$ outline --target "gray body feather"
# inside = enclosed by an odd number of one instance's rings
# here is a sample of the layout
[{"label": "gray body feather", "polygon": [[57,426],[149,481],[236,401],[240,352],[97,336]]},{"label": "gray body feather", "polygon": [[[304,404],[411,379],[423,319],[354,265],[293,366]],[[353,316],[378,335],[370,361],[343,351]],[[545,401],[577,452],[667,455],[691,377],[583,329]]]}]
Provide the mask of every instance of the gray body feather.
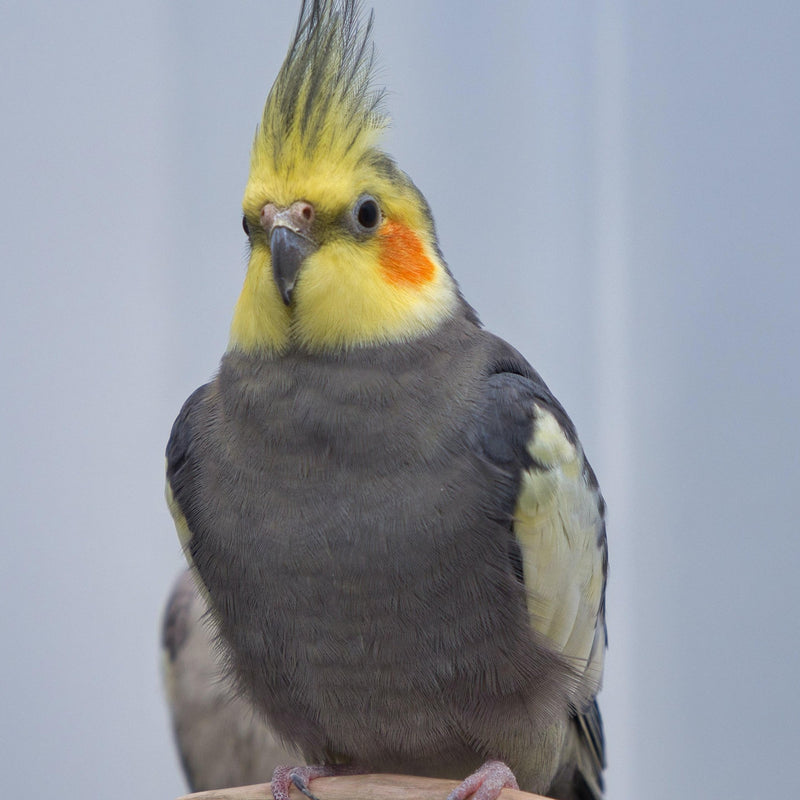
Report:
[{"label": "gray body feather", "polygon": [[[569,441],[577,442],[571,422],[539,377],[515,350],[483,329],[466,312],[427,337],[389,347],[362,348],[327,356],[294,351],[275,357],[226,353],[217,378],[191,395],[176,422],[168,448],[168,481],[191,534],[187,551],[211,599],[222,636],[230,647],[233,671],[278,732],[301,749],[309,763],[352,763],[370,770],[463,777],[490,757],[505,760],[524,789],[543,792],[552,785],[563,798],[598,798],[602,792],[603,734],[594,700],[600,674],[589,675],[586,661],[565,654],[532,625],[527,601],[532,589],[513,522],[524,471],[541,469],[527,447],[535,432],[534,404],[554,416]],[[604,573],[605,549],[602,501],[587,463],[581,482],[596,519],[590,521]],[[597,610],[592,652],[605,647],[602,607]]]},{"label": "gray body feather", "polygon": [[175,582],[165,610],[162,629],[164,660],[163,676],[178,751],[189,788],[194,792],[267,782],[278,764],[298,763],[298,754],[279,740],[247,698],[236,691],[232,678],[225,670],[220,641],[208,612],[208,606],[198,592],[190,572],[183,572]]}]

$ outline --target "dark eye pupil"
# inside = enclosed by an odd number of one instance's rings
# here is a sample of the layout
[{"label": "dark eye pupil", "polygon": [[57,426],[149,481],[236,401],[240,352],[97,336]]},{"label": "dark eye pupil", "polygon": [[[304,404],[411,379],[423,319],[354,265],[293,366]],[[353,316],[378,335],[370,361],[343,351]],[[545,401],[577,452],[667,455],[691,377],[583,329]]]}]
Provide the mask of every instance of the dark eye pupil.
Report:
[{"label": "dark eye pupil", "polygon": [[242,226],[245,233],[248,237],[250,235],[248,222],[246,216],[242,216]]},{"label": "dark eye pupil", "polygon": [[358,208],[357,213],[357,220],[362,227],[370,229],[377,225],[379,218],[379,211],[377,203],[371,199],[367,199],[362,202]]}]

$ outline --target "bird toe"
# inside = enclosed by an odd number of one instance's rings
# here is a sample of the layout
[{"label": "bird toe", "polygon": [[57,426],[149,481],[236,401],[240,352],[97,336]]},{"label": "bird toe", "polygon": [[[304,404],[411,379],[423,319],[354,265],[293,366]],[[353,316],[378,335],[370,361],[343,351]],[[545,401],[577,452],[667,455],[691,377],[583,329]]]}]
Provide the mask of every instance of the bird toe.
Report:
[{"label": "bird toe", "polygon": [[504,788],[519,789],[518,783],[513,773],[507,765],[500,761],[495,760],[485,762],[477,771],[469,776],[449,794],[447,800],[488,800],[496,800]]}]

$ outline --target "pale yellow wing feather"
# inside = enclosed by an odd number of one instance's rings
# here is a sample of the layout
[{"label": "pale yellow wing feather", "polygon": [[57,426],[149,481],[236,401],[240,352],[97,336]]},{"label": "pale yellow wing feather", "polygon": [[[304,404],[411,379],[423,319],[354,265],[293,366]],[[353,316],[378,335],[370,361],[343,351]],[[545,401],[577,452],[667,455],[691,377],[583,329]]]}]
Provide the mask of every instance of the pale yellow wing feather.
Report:
[{"label": "pale yellow wing feather", "polygon": [[589,481],[583,453],[580,446],[571,442],[553,414],[542,406],[536,404],[534,433],[527,449],[535,464],[523,474],[515,516],[514,530],[521,549],[530,618],[533,628],[546,637],[564,655],[573,660],[594,689],[599,687],[605,648],[605,637],[602,610],[605,576],[605,556],[597,489]]}]

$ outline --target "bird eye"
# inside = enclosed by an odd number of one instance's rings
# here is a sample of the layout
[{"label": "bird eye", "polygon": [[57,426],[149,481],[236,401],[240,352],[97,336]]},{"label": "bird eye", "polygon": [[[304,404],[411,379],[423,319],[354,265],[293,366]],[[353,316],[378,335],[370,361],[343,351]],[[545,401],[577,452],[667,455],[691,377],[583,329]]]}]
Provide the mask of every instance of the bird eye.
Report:
[{"label": "bird eye", "polygon": [[250,236],[250,232],[248,223],[246,215],[243,215],[242,220],[242,226],[245,233],[248,237]]},{"label": "bird eye", "polygon": [[370,232],[377,228],[381,220],[381,213],[377,201],[369,195],[365,195],[358,199],[353,211],[354,217],[358,227],[363,232]]}]

